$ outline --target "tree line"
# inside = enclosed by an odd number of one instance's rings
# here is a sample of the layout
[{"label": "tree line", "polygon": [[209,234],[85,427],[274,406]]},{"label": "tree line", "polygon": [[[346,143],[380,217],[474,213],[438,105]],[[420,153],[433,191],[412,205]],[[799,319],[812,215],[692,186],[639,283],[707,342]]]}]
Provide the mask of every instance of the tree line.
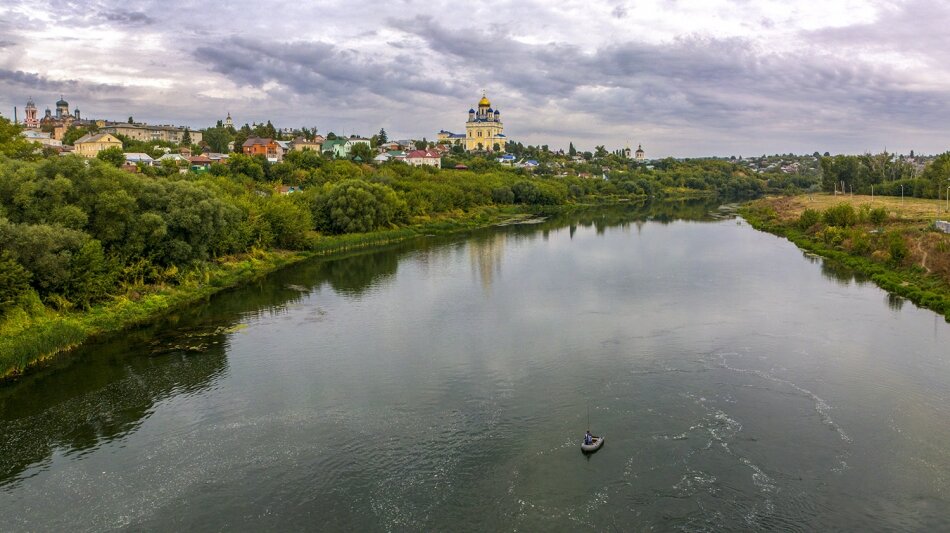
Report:
[{"label": "tree line", "polygon": [[[232,153],[227,164],[213,164],[208,172],[182,172],[172,164],[141,168],[140,172],[123,171],[119,157],[87,159],[77,156],[45,156],[19,136],[19,128],[0,118],[0,314],[28,297],[58,309],[82,308],[147,284],[176,284],[219,257],[271,249],[304,250],[316,247],[322,235],[370,232],[409,225],[475,208],[516,204],[538,206],[638,197],[662,197],[690,190],[744,197],[759,195],[765,183],[722,161],[680,162],[667,159],[651,170],[641,165],[628,166],[587,178],[504,167],[491,158],[465,156],[469,171],[410,166],[397,160],[378,167],[327,158],[313,151],[289,152],[282,162],[272,163],[263,158]],[[279,186],[293,185],[302,192],[283,195]]]}]

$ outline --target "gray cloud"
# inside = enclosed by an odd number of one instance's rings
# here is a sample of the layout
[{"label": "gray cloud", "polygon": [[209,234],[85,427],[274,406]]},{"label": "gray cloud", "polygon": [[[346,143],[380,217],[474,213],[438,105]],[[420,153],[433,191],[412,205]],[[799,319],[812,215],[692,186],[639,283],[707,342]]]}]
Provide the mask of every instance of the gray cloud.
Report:
[{"label": "gray cloud", "polygon": [[[530,143],[620,144],[630,138],[671,154],[786,152],[790,150],[857,151],[884,145],[942,152],[950,135],[950,35],[950,8],[939,0],[866,1],[868,9],[853,11],[859,23],[837,22],[816,30],[797,29],[790,10],[765,9],[753,2],[716,3],[709,16],[737,17],[734,24],[684,25],[694,3],[660,2],[652,20],[643,7],[614,2],[503,1],[448,9],[408,0],[390,5],[356,5],[337,12],[321,5],[288,6],[275,10],[243,0],[204,9],[199,16],[155,2],[136,3],[134,10],[115,0],[32,0],[29,9],[0,8],[0,100],[19,105],[37,91],[73,93],[106,115],[146,117],[158,121],[209,124],[226,113],[288,125],[319,123],[323,129],[374,131],[383,126],[396,136],[430,136],[440,128],[460,130],[468,108],[485,87],[504,112],[509,136]],[[72,28],[70,36],[44,33],[46,28]],[[54,22],[31,14],[42,12],[60,13]],[[119,40],[121,53],[107,45]],[[64,48],[66,37],[79,41]]]},{"label": "gray cloud", "polygon": [[401,53],[383,62],[357,50],[319,41],[271,42],[235,37],[211,46],[199,46],[194,53],[195,58],[215,72],[221,73],[236,83],[259,88],[270,82],[276,82],[299,94],[319,93],[323,96],[338,99],[340,105],[348,105],[348,97],[368,93],[385,98],[403,97],[407,95],[448,94],[455,90],[450,81],[427,75],[419,58],[411,53]]},{"label": "gray cloud", "polygon": [[121,11],[114,11],[112,12],[100,12],[99,14],[107,20],[118,23],[136,25],[147,25],[155,23],[155,19],[142,12],[134,11],[129,12]]}]

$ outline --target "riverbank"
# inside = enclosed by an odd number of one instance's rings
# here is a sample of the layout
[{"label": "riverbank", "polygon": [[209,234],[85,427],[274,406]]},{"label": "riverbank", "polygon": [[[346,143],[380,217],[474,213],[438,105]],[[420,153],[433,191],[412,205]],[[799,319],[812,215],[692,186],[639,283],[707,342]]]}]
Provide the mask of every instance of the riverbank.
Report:
[{"label": "riverbank", "polygon": [[86,310],[56,310],[44,305],[34,293],[28,301],[7,312],[0,324],[0,380],[15,377],[42,362],[64,354],[94,337],[152,321],[174,310],[205,299],[225,289],[243,284],[309,258],[386,245],[417,237],[460,233],[499,224],[510,224],[540,215],[559,213],[593,206],[573,204],[562,206],[486,206],[464,211],[454,211],[435,217],[424,217],[414,220],[410,226],[368,233],[335,235],[313,234],[306,251],[255,250],[247,254],[225,257],[187,272],[175,274],[173,282],[131,287],[104,303],[97,304]]},{"label": "riverbank", "polygon": [[933,221],[950,217],[942,202],[936,200],[854,195],[811,194],[791,197],[773,197],[753,201],[740,208],[740,213],[754,228],[786,238],[802,249],[835,261],[867,276],[883,289],[908,299],[917,305],[944,315],[950,322],[950,236],[935,229]]}]

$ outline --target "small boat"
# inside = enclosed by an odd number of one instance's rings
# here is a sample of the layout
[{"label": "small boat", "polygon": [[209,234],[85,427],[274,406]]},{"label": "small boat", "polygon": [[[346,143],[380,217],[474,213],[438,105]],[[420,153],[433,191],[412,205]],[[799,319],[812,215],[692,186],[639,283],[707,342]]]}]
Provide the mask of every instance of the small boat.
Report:
[{"label": "small boat", "polygon": [[594,436],[590,445],[585,444],[581,443],[581,448],[582,452],[587,453],[591,453],[595,452],[601,448],[604,442],[605,438],[601,437]]}]

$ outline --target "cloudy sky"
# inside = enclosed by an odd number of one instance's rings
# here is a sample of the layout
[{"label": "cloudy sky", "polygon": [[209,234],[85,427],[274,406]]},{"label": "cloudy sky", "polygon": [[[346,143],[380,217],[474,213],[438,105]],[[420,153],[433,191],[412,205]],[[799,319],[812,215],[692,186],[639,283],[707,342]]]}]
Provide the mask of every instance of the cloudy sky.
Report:
[{"label": "cloudy sky", "polygon": [[602,143],[611,148],[642,143],[649,156],[751,155],[769,153],[896,151],[941,152],[950,149],[950,2],[943,0],[766,0],[510,1],[482,2],[391,0],[387,2],[255,1],[202,2],[90,0],[3,0],[0,11],[0,113],[9,117],[32,96],[42,112],[62,95],[86,116],[207,127],[230,112],[237,123],[271,120],[278,126],[315,126],[322,132],[373,134],[384,126],[391,137],[433,137],[440,128],[461,132],[469,109],[485,90],[503,115],[508,137],[527,143],[566,147],[569,140],[586,149]]}]

